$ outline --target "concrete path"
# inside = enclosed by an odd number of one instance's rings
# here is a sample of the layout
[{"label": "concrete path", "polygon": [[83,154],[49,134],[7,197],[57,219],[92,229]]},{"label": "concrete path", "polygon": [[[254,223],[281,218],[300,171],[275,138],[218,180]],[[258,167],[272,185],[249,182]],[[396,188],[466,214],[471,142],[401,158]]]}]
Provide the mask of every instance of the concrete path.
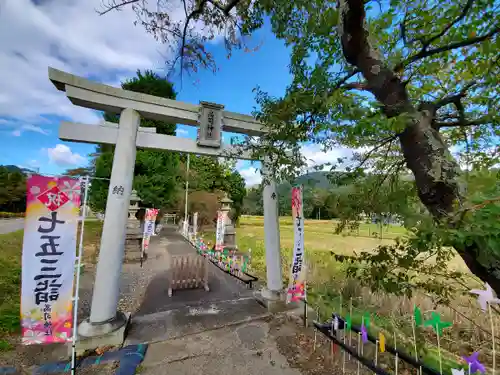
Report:
[{"label": "concrete path", "polygon": [[253,292],[235,278],[222,271],[213,265],[209,263],[209,293],[202,288],[174,291],[172,297],[168,297],[167,270],[165,266],[166,249],[175,254],[195,252],[194,248],[178,233],[174,227],[165,227],[158,245],[153,247],[148,255],[148,263],[162,264],[164,268],[151,279],[143,297],[142,302],[132,319],[132,323],[127,338],[126,344],[160,341],[222,326],[268,315],[267,310],[254,299]]},{"label": "concrete path", "polygon": [[140,374],[151,375],[175,374],[180,375],[298,375],[302,373],[297,369],[290,367],[287,359],[279,350],[276,339],[272,333],[270,322],[265,320],[257,320],[244,324],[230,326],[153,344],[149,346],[145,359],[141,366]]},{"label": "concrete path", "polygon": [[0,234],[5,234],[13,232],[20,230],[24,228],[24,219],[20,218],[21,219],[0,219]]}]

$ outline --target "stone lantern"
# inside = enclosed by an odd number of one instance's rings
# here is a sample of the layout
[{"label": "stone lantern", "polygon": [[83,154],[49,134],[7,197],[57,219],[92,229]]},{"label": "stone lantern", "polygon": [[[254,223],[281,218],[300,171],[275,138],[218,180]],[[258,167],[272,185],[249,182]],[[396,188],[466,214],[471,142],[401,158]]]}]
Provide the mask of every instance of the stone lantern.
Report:
[{"label": "stone lantern", "polygon": [[236,236],[235,229],[229,216],[229,213],[231,209],[231,204],[234,202],[227,196],[227,192],[224,197],[220,202],[222,207],[220,209],[223,213],[225,218],[224,246],[230,249],[236,249]]},{"label": "stone lantern", "polygon": [[132,189],[128,211],[128,217],[126,233],[125,250],[125,262],[138,262],[141,260],[142,248],[142,231],[140,226],[140,222],[135,216],[137,212],[140,208],[140,204],[141,200],[136,191]]},{"label": "stone lantern", "polygon": [[137,194],[136,190],[132,190],[130,198],[130,201],[128,211],[128,223],[127,228],[128,228],[130,232],[139,230],[139,222],[136,218],[135,216],[140,207],[139,208],[139,204],[141,201],[140,197]]}]

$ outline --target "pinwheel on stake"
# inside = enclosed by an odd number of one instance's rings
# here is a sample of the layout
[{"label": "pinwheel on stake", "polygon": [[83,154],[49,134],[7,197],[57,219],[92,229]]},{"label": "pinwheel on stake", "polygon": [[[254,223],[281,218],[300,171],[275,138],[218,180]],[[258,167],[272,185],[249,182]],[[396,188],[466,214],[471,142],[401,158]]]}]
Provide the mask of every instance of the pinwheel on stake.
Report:
[{"label": "pinwheel on stake", "polygon": [[439,314],[433,311],[432,313],[432,317],[431,319],[424,322],[424,326],[431,326],[434,330],[436,333],[437,338],[438,356],[439,360],[440,372],[442,375],[442,360],[440,344],[440,337],[442,334],[444,329],[452,326],[452,322],[441,321],[441,318]]},{"label": "pinwheel on stake", "polygon": [[496,303],[496,304],[500,303],[500,299],[496,298],[493,293],[492,289],[488,283],[485,284],[486,290],[481,290],[473,289],[469,291],[471,292],[469,293],[478,295],[477,300],[481,308],[484,312],[486,312],[488,304],[491,304]]},{"label": "pinwheel on stake", "polygon": [[[352,325],[352,321],[351,320],[353,307],[352,304],[352,298],[351,296],[350,301],[349,312],[348,319],[346,319],[346,330],[350,331],[349,332],[349,346],[352,346],[352,333],[351,329]],[[349,353],[349,360],[351,359],[351,355]]]},{"label": "pinwheel on stake", "polygon": [[[418,327],[422,325],[422,314],[420,309],[415,305],[414,306],[414,312],[412,322],[413,340],[415,355],[415,360],[418,361],[418,353],[417,344],[416,331],[416,327]],[[422,374],[422,367],[419,367],[417,374]]]},{"label": "pinwheel on stake", "polygon": [[486,370],[483,364],[481,364],[478,358],[479,354],[478,352],[474,352],[473,354],[468,357],[466,356],[461,357],[467,362],[467,363],[469,367],[469,373],[472,374],[479,372],[483,374],[487,371]]},{"label": "pinwheel on stake", "polygon": [[491,306],[494,302],[496,304],[500,303],[500,299],[496,298],[490,285],[487,282],[485,285],[486,290],[480,290],[474,289],[470,291],[470,293],[478,295],[477,300],[481,308],[485,313],[488,309],[488,313],[490,322],[491,333],[492,339],[492,358],[493,356],[492,371],[493,375],[495,375],[496,371],[496,352],[495,331],[495,327],[491,310]]},{"label": "pinwheel on stake", "polygon": [[379,349],[381,353],[384,353],[385,351],[385,342],[386,342],[384,334],[381,332],[379,332],[379,339],[378,337],[379,345]]},{"label": "pinwheel on stake", "polygon": [[364,320],[361,326],[361,335],[363,344],[367,343],[368,341],[368,333],[367,329],[365,325],[365,324]]},{"label": "pinwheel on stake", "polygon": [[[343,358],[342,361],[342,369],[343,375],[345,372],[346,353],[344,349],[342,355]],[[339,311],[341,317],[343,312],[342,294],[341,292],[340,296]],[[345,323],[343,328],[344,328],[342,332],[342,339],[344,346],[345,344],[346,330]]]}]

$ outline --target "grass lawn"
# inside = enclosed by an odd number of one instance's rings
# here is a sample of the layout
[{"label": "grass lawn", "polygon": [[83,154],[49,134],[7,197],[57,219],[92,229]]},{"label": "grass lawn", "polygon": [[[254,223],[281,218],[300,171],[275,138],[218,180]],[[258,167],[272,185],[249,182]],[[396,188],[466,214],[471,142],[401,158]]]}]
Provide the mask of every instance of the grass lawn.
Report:
[{"label": "grass lawn", "polygon": [[2,339],[8,334],[19,330],[20,302],[21,261],[21,254],[23,235],[23,230],[0,235],[0,351],[11,349],[10,343]]},{"label": "grass lawn", "polygon": [[[23,230],[0,235],[0,351],[3,351],[12,349],[11,341],[7,337],[20,331],[20,298],[21,276],[21,259],[23,239]],[[84,239],[84,247],[86,251],[84,257],[84,262],[93,262],[95,258],[95,254],[102,229],[102,222],[96,221],[87,221],[85,224]]]},{"label": "grass lawn", "polygon": [[[360,324],[365,311],[371,314],[371,325],[369,330],[375,335],[382,330],[388,343],[393,343],[396,336],[398,348],[404,347],[407,352],[414,353],[412,321],[413,308],[415,304],[421,308],[426,319],[430,318],[430,311],[438,311],[443,320],[454,322],[453,328],[448,330],[440,337],[443,371],[447,372],[460,361],[460,355],[471,353],[481,346],[480,360],[487,365],[492,364],[490,326],[486,315],[484,319],[477,320],[478,314],[483,314],[477,306],[476,302],[467,297],[458,298],[451,307],[435,305],[429,297],[417,291],[411,300],[404,298],[375,293],[360,286],[358,280],[346,279],[343,265],[332,258],[331,252],[348,255],[361,250],[369,251],[382,244],[391,244],[395,238],[407,235],[405,229],[400,226],[384,226],[382,238],[374,238],[368,234],[375,232],[379,234],[380,228],[374,224],[361,224],[358,232],[346,232],[339,235],[334,235],[335,221],[306,220],[304,224],[305,228],[305,256],[308,267],[308,302],[316,307],[321,319],[328,319],[333,311],[345,313],[351,309],[354,324]],[[262,280],[266,278],[263,217],[255,217],[243,216],[237,229],[237,240],[239,249],[243,251],[250,249],[252,254],[251,271]],[[287,285],[293,247],[293,227],[291,217],[281,217],[280,222],[280,236],[284,286]],[[417,329],[419,354],[430,367],[439,368],[435,334],[430,329]],[[463,262],[458,258],[449,266],[455,268],[464,268]],[[496,325],[500,325],[500,320],[495,316]],[[206,236],[213,241],[213,233]],[[369,344],[365,354],[371,351]]]}]

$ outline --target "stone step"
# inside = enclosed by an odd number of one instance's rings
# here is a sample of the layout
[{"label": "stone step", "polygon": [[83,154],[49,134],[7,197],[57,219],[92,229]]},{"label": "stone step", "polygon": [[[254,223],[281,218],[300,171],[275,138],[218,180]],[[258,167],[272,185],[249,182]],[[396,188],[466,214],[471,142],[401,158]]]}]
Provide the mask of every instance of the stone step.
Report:
[{"label": "stone step", "polygon": [[161,341],[236,324],[257,319],[261,319],[270,315],[265,308],[258,303],[253,297],[245,297],[237,299],[214,301],[197,304],[193,304],[175,309],[134,317],[131,322],[125,343],[125,345],[156,342]]}]

